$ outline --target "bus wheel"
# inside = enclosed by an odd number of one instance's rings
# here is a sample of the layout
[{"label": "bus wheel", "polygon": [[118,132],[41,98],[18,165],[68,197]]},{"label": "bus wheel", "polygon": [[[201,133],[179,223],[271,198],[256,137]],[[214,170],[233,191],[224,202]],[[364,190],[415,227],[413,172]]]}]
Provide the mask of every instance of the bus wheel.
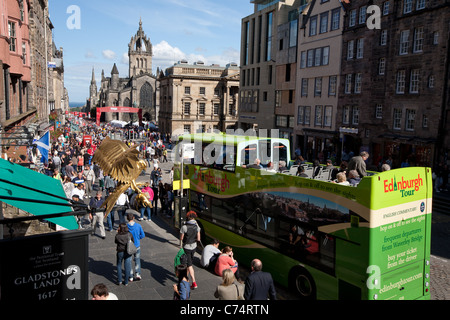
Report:
[{"label": "bus wheel", "polygon": [[305,300],[316,300],[316,288],[315,283],[311,275],[306,269],[300,267],[292,270],[290,274],[289,280],[290,288],[295,294],[297,294],[300,299]]}]

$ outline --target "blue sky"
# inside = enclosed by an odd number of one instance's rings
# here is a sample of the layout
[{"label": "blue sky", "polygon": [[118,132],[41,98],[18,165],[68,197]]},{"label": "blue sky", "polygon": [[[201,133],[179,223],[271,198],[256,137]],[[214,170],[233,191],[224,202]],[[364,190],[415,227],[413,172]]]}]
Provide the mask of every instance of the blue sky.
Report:
[{"label": "blue sky", "polygon": [[[191,63],[201,60],[208,64],[219,64],[223,66],[231,62],[239,63],[241,19],[253,13],[253,4],[248,0],[129,0],[125,1],[111,0],[49,0],[50,18],[54,26],[53,38],[57,48],[62,47],[64,52],[65,86],[68,90],[70,102],[84,102],[88,98],[92,69],[95,68],[95,76],[99,88],[102,68],[105,72],[105,76],[109,77],[114,63],[116,63],[121,77],[128,77],[128,62],[127,58],[128,44],[139,28],[139,19],[142,18],[143,28],[153,45],[153,74],[159,66],[162,70],[185,58]],[[70,8],[74,5],[79,8],[79,16]],[[79,20],[79,27],[75,23]]]}]

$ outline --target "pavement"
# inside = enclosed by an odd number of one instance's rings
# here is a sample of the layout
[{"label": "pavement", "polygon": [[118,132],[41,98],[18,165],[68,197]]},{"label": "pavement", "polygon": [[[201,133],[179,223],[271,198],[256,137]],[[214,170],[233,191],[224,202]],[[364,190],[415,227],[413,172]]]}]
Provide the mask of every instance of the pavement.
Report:
[{"label": "pavement", "polygon": [[[145,233],[145,238],[141,240],[141,280],[130,282],[128,286],[116,285],[117,280],[116,263],[116,246],[114,239],[116,232],[107,232],[104,240],[98,235],[91,236],[89,244],[89,287],[91,288],[98,283],[103,283],[122,300],[171,300],[173,296],[172,285],[177,282],[174,272],[174,259],[179,249],[179,241],[176,230],[168,226],[167,222],[160,217],[155,217],[150,221],[135,221],[142,226]],[[220,277],[200,267],[200,255],[196,254],[194,262],[195,275],[198,288],[191,291],[191,300],[209,300],[214,299],[214,293],[216,286],[222,282]]]},{"label": "pavement", "polygon": [[431,300],[450,300],[450,246],[448,245],[448,241],[450,233],[450,211],[448,208],[448,204],[450,201],[450,192],[446,191],[433,194],[433,208],[431,232],[431,261],[430,276]]}]

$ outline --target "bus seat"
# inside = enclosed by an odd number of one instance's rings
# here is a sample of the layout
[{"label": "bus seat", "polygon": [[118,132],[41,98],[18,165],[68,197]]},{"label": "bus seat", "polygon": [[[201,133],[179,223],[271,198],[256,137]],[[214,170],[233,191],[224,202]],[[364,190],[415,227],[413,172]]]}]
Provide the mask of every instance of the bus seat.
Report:
[{"label": "bus seat", "polygon": [[312,167],[307,167],[306,169],[305,167],[305,172],[308,176],[308,178],[312,178],[313,172],[314,172],[314,168]]},{"label": "bus seat", "polygon": [[329,181],[330,175],[331,174],[331,170],[329,169],[322,169],[319,174],[315,177],[316,180],[327,181]]},{"label": "bus seat", "polygon": [[313,167],[313,174],[314,176],[314,172],[317,171],[318,171],[316,175],[312,178],[318,180],[320,177],[323,170],[323,167],[321,166],[317,166],[319,167]]},{"label": "bus seat", "polygon": [[298,165],[293,165],[289,170],[289,174],[292,175],[296,175],[296,174],[298,170]]}]

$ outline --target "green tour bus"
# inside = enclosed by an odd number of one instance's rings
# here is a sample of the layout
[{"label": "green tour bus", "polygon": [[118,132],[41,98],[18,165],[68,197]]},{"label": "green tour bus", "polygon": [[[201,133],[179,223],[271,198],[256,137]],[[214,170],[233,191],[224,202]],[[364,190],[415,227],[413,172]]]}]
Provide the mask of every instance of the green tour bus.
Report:
[{"label": "green tour bus", "polygon": [[[202,242],[216,237],[222,244],[231,246],[239,263],[248,266],[255,257],[262,261],[264,271],[270,272],[276,282],[291,289],[302,299],[345,299],[382,300],[391,299],[405,300],[430,298],[430,243],[432,200],[432,174],[430,168],[412,167],[372,173],[362,179],[356,187],[334,183],[324,166],[313,179],[311,166],[305,165],[308,177],[296,176],[297,168],[290,159],[289,140],[267,137],[219,134],[186,134],[179,137],[175,152],[175,181],[182,176],[189,181],[189,209],[197,212],[202,230]],[[257,158],[262,166],[256,168]]]}]

